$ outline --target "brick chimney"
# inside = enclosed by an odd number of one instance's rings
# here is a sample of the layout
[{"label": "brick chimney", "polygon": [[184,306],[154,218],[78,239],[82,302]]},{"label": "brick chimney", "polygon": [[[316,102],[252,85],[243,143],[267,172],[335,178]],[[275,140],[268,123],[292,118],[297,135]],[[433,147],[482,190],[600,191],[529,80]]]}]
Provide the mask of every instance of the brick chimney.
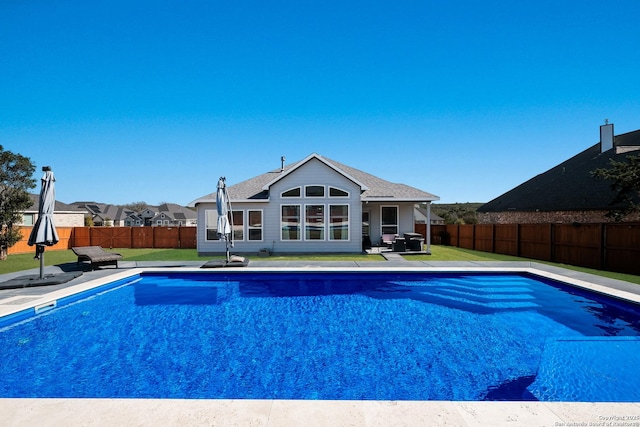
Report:
[{"label": "brick chimney", "polygon": [[613,148],[614,138],[614,128],[613,123],[609,123],[607,118],[605,120],[605,124],[600,126],[600,143],[601,153],[609,150]]}]

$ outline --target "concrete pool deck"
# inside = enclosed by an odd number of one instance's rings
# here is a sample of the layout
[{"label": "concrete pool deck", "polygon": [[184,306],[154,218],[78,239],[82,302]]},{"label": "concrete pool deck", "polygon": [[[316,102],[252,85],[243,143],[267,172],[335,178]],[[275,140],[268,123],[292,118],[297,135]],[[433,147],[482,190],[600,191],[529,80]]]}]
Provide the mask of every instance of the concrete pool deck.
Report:
[{"label": "concrete pool deck", "polygon": [[[182,426],[202,425],[213,426],[401,426],[405,425],[490,426],[564,426],[579,425],[640,426],[640,403],[496,402],[406,401],[220,400],[122,399],[0,399],[0,426],[24,426],[28,425],[57,426],[171,425]],[[249,267],[224,271],[270,270],[287,269],[320,270],[324,269],[401,270],[421,269],[426,271],[513,270],[531,271],[545,276],[638,302],[640,301],[640,285],[587,274],[534,262],[440,262],[408,260],[396,254],[390,254],[385,261],[330,261],[316,262],[294,261],[279,262],[252,258]],[[39,287],[0,290],[0,316],[8,314],[147,270],[157,270],[215,272],[221,269],[198,269],[206,261],[184,262],[131,262],[121,261],[118,269],[109,267],[93,271],[86,271],[80,276],[64,284]],[[37,274],[39,269],[0,276],[0,283],[20,276]],[[65,267],[50,266],[45,268],[45,274],[56,274],[66,271]]]}]

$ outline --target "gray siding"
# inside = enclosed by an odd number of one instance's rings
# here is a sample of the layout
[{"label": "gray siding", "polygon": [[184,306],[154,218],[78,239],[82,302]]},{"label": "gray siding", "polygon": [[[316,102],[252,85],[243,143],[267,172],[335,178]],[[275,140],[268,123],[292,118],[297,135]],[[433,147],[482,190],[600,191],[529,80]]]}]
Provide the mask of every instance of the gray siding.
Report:
[{"label": "gray siding", "polygon": [[[270,202],[232,202],[233,211],[243,211],[245,240],[236,242],[232,251],[240,253],[258,252],[262,247],[278,253],[315,252],[360,252],[362,248],[362,209],[359,186],[347,178],[316,159],[311,160],[272,185],[269,192]],[[302,227],[302,239],[295,241],[281,240],[281,204],[299,204],[303,213],[305,204],[321,204],[327,207],[331,204],[349,204],[349,239],[342,241],[328,240],[329,226],[327,215],[325,212],[325,240],[304,240],[304,223]],[[200,203],[198,209],[198,231],[198,253],[222,253],[226,250],[224,242],[216,241],[206,241],[205,211],[209,209],[216,210],[215,203]],[[263,213],[263,242],[247,241],[247,212],[251,209],[261,209]],[[304,198],[304,189],[305,185],[320,185],[325,187],[325,198]],[[281,198],[282,192],[297,186],[301,187],[301,198]],[[329,197],[329,186],[331,186],[347,191],[350,196],[343,198]]]},{"label": "gray siding", "polygon": [[[277,226],[269,228],[269,240],[274,246],[276,252],[359,252],[362,248],[362,239],[360,187],[340,174],[316,159],[313,159],[273,185],[270,192],[271,205],[270,216],[264,221]],[[325,204],[328,208],[328,204],[349,204],[349,241],[334,241],[328,240],[328,222],[324,241],[310,241],[304,240],[304,231],[302,241],[285,241],[281,240],[280,219],[280,207],[284,204],[300,204],[303,210],[306,204]],[[304,189],[305,185],[322,185],[325,189],[325,198],[304,198]],[[281,192],[301,185],[302,198],[281,198]],[[330,185],[349,192],[349,198],[328,198]]]},{"label": "gray siding", "polygon": [[373,244],[379,244],[382,236],[381,229],[381,206],[398,206],[399,228],[399,235],[409,232],[415,232],[415,223],[414,212],[415,204],[410,202],[387,202],[375,203],[369,202],[364,205],[363,209],[370,211],[370,238]]}]

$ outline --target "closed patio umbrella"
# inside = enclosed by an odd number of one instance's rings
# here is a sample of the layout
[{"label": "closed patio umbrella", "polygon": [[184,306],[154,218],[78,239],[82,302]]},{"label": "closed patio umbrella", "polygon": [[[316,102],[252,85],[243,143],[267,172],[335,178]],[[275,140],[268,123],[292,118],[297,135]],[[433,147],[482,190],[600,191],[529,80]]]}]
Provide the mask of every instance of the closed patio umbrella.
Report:
[{"label": "closed patio umbrella", "polygon": [[53,219],[55,204],[55,188],[54,184],[55,180],[53,173],[49,167],[43,167],[44,174],[41,180],[41,189],[39,203],[38,217],[29,237],[28,244],[30,246],[36,245],[36,252],[35,259],[40,259],[40,279],[44,277],[43,273],[44,267],[44,250],[45,246],[51,246],[56,244],[59,240]]},{"label": "closed patio umbrella", "polygon": [[218,238],[225,240],[226,248],[226,261],[230,262],[230,256],[229,247],[233,245],[232,225],[229,220],[229,212],[231,212],[231,208],[225,183],[226,179],[225,177],[220,177],[217,188],[216,199],[218,219],[217,220],[217,230]]}]

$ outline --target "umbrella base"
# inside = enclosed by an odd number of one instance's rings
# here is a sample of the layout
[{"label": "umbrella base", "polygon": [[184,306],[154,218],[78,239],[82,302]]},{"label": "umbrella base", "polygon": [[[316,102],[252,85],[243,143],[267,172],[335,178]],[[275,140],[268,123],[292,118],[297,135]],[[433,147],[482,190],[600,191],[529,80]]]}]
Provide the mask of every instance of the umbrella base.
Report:
[{"label": "umbrella base", "polygon": [[245,267],[249,264],[249,260],[243,257],[233,256],[230,261],[222,260],[212,260],[205,263],[201,268],[210,268],[231,267]]},{"label": "umbrella base", "polygon": [[0,290],[43,286],[64,284],[82,275],[82,272],[70,272],[66,273],[44,275],[41,279],[39,275],[32,275],[17,277],[13,279],[0,283]]}]

